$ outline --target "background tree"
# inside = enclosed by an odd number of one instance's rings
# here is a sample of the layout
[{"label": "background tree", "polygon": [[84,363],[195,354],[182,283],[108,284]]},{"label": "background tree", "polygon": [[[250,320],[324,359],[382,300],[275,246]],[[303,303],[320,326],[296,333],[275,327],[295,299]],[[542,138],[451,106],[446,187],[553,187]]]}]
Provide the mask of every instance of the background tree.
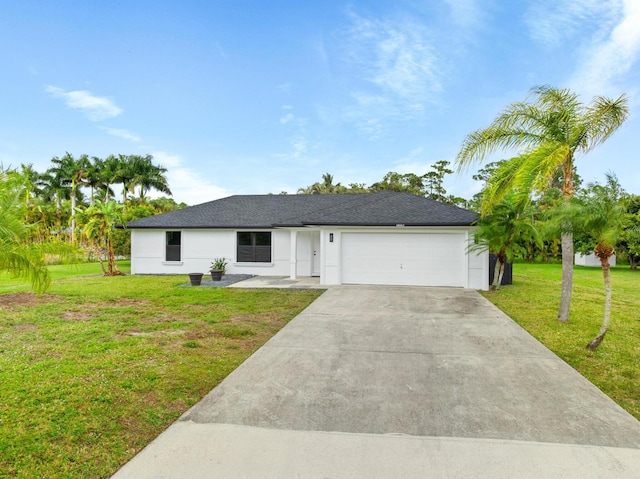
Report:
[{"label": "background tree", "polygon": [[[119,269],[117,264],[112,241],[115,231],[115,227],[124,223],[122,213],[123,205],[119,204],[113,200],[105,202],[97,199],[94,204],[82,210],[83,233],[90,246],[93,246],[98,252],[98,258],[105,276],[114,276],[123,274]],[[108,263],[105,269],[104,260]]]},{"label": "background tree", "polygon": [[[489,154],[499,149],[519,150],[522,154],[502,164],[491,178],[483,200],[489,208],[515,189],[522,195],[545,188],[553,177],[562,172],[562,197],[567,203],[574,194],[573,167],[578,155],[587,153],[610,137],[628,117],[628,101],[624,95],[614,100],[598,96],[587,107],[579,102],[576,94],[567,89],[558,89],[546,86],[532,88],[530,101],[512,103],[487,127],[472,132],[465,138],[456,159],[458,171],[476,161],[482,161]],[[572,287],[573,255],[573,241],[571,229],[565,228],[562,233],[562,292],[558,315],[558,321],[568,321]]]},{"label": "background tree", "polygon": [[52,166],[50,170],[60,184],[69,187],[69,195],[71,202],[71,242],[75,244],[76,220],[76,209],[78,200],[79,192],[78,188],[84,184],[86,173],[90,166],[90,162],[87,155],[83,155],[76,159],[70,153],[66,152],[61,158],[55,157],[51,160]]},{"label": "background tree", "polygon": [[137,186],[139,190],[139,198],[145,198],[146,194],[149,190],[154,189],[160,192],[170,195],[172,194],[166,177],[167,169],[161,166],[153,164],[151,154],[144,156],[134,156],[128,158],[132,163],[133,179],[132,183],[134,188]]},{"label": "background tree", "polygon": [[449,162],[442,160],[431,165],[431,170],[422,176],[412,173],[401,173],[390,171],[379,181],[367,186],[363,183],[350,183],[347,188],[340,183],[335,184],[333,175],[326,173],[322,175],[322,181],[297,190],[298,194],[358,193],[365,193],[383,191],[405,192],[447,203],[467,207],[467,201],[463,198],[448,195],[444,187],[444,177],[454,172],[448,168]]},{"label": "background tree", "polygon": [[622,222],[622,229],[619,241],[617,246],[619,250],[623,251],[626,255],[631,269],[636,271],[640,260],[640,195],[630,195],[624,199],[626,212],[623,217]]},{"label": "background tree", "polygon": [[97,194],[100,199],[108,201],[111,196],[113,196],[113,192],[110,187],[110,172],[107,166],[106,161],[98,157],[92,157],[89,165],[86,171],[84,185],[90,188],[89,200],[89,204],[93,205]]},{"label": "background tree", "polygon": [[[141,199],[131,200],[127,209],[123,211],[122,216],[123,224],[134,220],[183,208],[187,206],[184,202],[179,204],[170,198],[158,198],[153,200]],[[121,229],[119,228],[113,231],[112,240],[112,245],[115,255],[120,256],[126,256],[130,255],[131,247],[131,231],[125,228]]]},{"label": "background tree", "polygon": [[424,177],[411,173],[402,174],[391,171],[385,175],[381,181],[374,183],[369,187],[372,192],[381,191],[385,191],[408,192],[420,196],[424,196],[426,192],[425,187]]},{"label": "background tree", "polygon": [[326,173],[322,175],[322,182],[317,182],[305,188],[299,188],[297,192],[299,194],[328,194],[343,193],[347,192],[347,189],[339,183],[333,185],[334,177],[330,173]]},{"label": "background tree", "polygon": [[453,170],[449,169],[450,162],[445,160],[440,160],[431,165],[432,170],[423,175],[427,197],[442,202],[447,202],[446,191],[444,187],[444,177],[453,173]]}]

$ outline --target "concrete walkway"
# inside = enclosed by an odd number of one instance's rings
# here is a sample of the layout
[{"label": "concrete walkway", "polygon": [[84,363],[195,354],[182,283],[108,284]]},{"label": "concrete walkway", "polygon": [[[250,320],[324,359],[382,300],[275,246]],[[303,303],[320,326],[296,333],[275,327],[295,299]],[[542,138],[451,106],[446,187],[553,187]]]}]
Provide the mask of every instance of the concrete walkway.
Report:
[{"label": "concrete walkway", "polygon": [[640,476],[640,423],[473,290],[443,288],[344,286],[332,287],[114,476],[118,479],[135,478],[492,478],[636,478]]},{"label": "concrete walkway", "polygon": [[230,287],[237,288],[266,288],[289,289],[328,289],[330,286],[320,286],[320,277],[298,277],[297,279],[293,280],[285,276],[255,276],[243,281],[230,285]]}]

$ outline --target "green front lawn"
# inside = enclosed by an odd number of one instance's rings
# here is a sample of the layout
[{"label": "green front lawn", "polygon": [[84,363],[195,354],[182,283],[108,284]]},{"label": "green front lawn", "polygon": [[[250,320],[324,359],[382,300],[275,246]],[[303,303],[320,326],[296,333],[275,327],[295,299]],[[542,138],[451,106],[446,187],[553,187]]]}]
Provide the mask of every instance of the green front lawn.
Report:
[{"label": "green front lawn", "polygon": [[37,477],[94,478],[108,477],[218,383],[292,318],[314,300],[321,292],[306,290],[250,290],[180,287],[189,281],[187,275],[168,277],[130,276],[104,278],[97,264],[84,264],[79,266],[51,267],[54,280],[49,291],[43,296],[32,295],[23,284],[0,275],[0,320],[0,477],[32,478]]},{"label": "green front lawn", "polygon": [[594,353],[585,350],[586,344],[597,335],[602,319],[604,303],[604,290],[601,270],[597,268],[574,267],[574,284],[570,320],[568,324],[559,323],[556,319],[560,296],[561,276],[561,265],[514,264],[513,285],[504,287],[500,291],[483,293],[486,297],[556,354],[587,378],[634,416],[640,420],[640,311],[640,271],[632,271],[626,266],[612,269],[612,289],[613,293],[611,326],[603,342]]},{"label": "green front lawn", "polygon": [[[102,277],[96,263],[52,268],[54,280],[48,293],[39,297],[28,292],[28,286],[0,275],[0,478],[58,477],[75,478],[108,477],[198,400],[308,304],[320,294],[317,290],[245,290],[180,287],[188,281],[187,277]],[[591,354],[584,347],[599,329],[604,295],[600,269],[576,268],[571,323],[563,325],[555,321],[560,289],[560,265],[514,265],[514,285],[484,295],[631,413],[640,419],[640,370],[640,274],[623,268],[613,270],[613,310],[611,330],[598,350]]]}]

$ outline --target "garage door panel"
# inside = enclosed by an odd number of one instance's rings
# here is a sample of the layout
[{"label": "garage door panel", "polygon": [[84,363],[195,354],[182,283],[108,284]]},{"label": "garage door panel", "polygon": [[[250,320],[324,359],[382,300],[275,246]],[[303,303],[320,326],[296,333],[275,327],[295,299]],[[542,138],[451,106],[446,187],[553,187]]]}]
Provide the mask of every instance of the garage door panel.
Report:
[{"label": "garage door panel", "polygon": [[346,233],[342,236],[342,283],[441,286],[464,286],[465,247],[465,236],[461,234],[416,234],[380,233],[376,234]]}]

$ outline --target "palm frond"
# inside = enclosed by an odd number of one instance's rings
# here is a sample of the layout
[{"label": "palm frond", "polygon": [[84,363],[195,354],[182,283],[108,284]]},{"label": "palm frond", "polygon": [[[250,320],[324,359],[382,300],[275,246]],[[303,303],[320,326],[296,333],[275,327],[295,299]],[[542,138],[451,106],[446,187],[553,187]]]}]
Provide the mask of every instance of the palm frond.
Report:
[{"label": "palm frond", "polygon": [[585,117],[585,130],[586,128],[584,147],[580,149],[585,153],[590,151],[610,137],[624,122],[628,118],[629,112],[628,99],[626,95],[622,95],[614,100],[599,96],[594,99],[592,103],[587,109]]}]

